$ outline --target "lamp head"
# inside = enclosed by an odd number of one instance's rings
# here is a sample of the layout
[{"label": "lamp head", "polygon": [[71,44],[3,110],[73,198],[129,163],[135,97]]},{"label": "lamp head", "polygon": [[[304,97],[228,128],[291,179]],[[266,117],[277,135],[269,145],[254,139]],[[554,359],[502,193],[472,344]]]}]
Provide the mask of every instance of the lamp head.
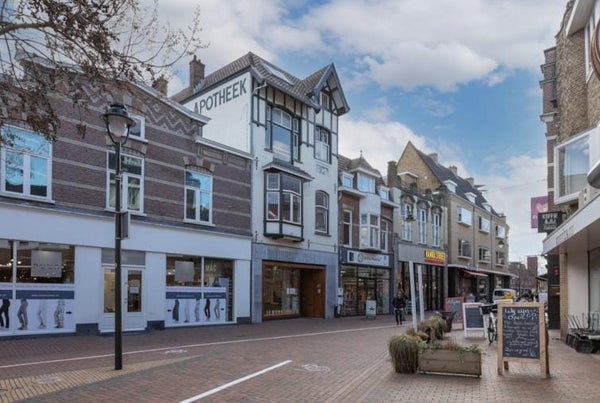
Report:
[{"label": "lamp head", "polygon": [[135,125],[135,121],[131,119],[125,106],[119,103],[113,103],[108,108],[103,117],[105,121],[108,133],[111,139],[115,144],[118,142],[124,144],[127,140],[130,128]]}]

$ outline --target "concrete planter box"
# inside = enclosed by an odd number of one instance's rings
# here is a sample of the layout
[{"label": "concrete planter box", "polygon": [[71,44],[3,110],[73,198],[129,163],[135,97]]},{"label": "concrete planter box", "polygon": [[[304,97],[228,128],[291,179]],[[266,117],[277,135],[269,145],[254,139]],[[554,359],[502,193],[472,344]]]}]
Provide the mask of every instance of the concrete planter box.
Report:
[{"label": "concrete planter box", "polygon": [[424,349],[419,353],[418,371],[422,373],[437,373],[474,376],[480,377],[482,373],[481,364],[481,352],[468,352],[452,350],[436,349]]}]

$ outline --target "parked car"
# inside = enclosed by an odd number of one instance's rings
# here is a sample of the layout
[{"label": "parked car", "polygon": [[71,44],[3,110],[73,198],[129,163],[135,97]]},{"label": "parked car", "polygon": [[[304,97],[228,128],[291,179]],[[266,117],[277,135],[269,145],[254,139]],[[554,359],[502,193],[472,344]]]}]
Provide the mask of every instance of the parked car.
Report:
[{"label": "parked car", "polygon": [[501,299],[510,299],[515,300],[517,296],[517,292],[513,289],[505,288],[497,288],[493,290],[492,299],[494,302]]}]

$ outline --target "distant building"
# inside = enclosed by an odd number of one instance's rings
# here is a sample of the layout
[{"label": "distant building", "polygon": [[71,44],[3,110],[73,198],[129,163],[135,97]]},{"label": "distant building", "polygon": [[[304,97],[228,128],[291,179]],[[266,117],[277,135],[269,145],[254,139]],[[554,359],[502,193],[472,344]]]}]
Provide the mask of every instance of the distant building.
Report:
[{"label": "distant building", "polygon": [[339,188],[338,192],[340,261],[339,270],[339,282],[343,300],[341,310],[342,316],[365,315],[366,300],[376,301],[376,314],[391,314],[390,304],[393,290],[394,246],[394,234],[393,230],[394,210],[400,206],[392,201],[390,191],[385,185],[379,171],[371,167],[361,154],[360,158],[352,159],[339,155]]},{"label": "distant building", "polygon": [[569,325],[567,316],[586,314],[591,311],[600,311],[600,192],[588,184],[586,177],[591,168],[600,160],[600,81],[594,67],[600,63],[596,58],[598,51],[598,22],[600,18],[600,2],[593,0],[568,1],[562,21],[557,22],[556,46],[545,50],[545,63],[541,66],[544,79],[540,81],[543,97],[543,112],[540,117],[546,126],[549,211],[561,211],[565,217],[561,225],[543,241],[543,252],[548,258],[548,305],[549,327],[560,328],[562,337],[566,337]]},{"label": "distant building", "polygon": [[[423,229],[432,223],[434,230],[437,226],[445,231],[431,240],[431,246],[444,252],[446,274],[439,265],[430,275],[445,279],[431,284],[445,289],[444,297],[467,296],[471,294],[478,300],[491,300],[491,293],[495,287],[508,287],[511,275],[506,269],[508,250],[508,239],[509,227],[503,214],[496,212],[484,197],[472,178],[464,179],[458,176],[456,167],[445,167],[439,164],[437,154],[426,155],[409,142],[405,148],[396,166],[396,173],[402,184],[407,184],[414,189],[413,193],[431,195],[432,201],[419,197],[411,198],[409,194],[402,194],[402,208],[404,220],[402,224],[401,240],[428,246],[429,238],[423,237]],[[388,183],[392,174],[388,171]],[[398,260],[403,260],[401,252]],[[441,301],[437,297],[437,306]]]}]

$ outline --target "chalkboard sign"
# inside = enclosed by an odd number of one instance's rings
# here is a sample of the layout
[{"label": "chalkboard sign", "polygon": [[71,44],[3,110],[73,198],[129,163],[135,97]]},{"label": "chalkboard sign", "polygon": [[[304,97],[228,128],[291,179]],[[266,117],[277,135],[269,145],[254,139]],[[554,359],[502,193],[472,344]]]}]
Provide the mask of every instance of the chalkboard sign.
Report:
[{"label": "chalkboard sign", "polygon": [[462,307],[463,297],[448,297],[445,301],[445,311],[451,312],[455,312],[453,322],[455,324],[460,323],[462,326],[463,320],[462,311]]},{"label": "chalkboard sign", "polygon": [[501,331],[502,337],[502,356],[507,357],[540,359],[540,313],[538,307],[512,306],[504,306],[502,310],[502,327]]},{"label": "chalkboard sign", "polygon": [[539,363],[541,376],[546,378],[550,375],[547,342],[547,336],[545,318],[545,305],[539,302],[527,303],[506,303],[498,304],[498,374],[502,376],[503,370],[509,370],[509,360],[524,363]]},{"label": "chalkboard sign", "polygon": [[464,326],[465,336],[467,336],[467,331],[471,330],[484,331],[484,326],[483,316],[481,313],[479,307],[483,304],[479,303],[462,303],[463,309]]}]

